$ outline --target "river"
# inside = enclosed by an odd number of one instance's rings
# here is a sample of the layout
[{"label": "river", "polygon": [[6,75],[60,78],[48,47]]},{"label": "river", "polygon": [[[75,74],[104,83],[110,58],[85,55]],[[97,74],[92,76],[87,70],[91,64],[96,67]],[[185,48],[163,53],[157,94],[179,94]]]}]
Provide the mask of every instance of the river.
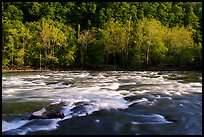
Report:
[{"label": "river", "polygon": [[[202,72],[178,71],[90,71],[53,71],[51,72],[15,72],[2,74],[2,134],[5,135],[202,135]],[[68,105],[62,106],[62,110],[65,115],[63,119],[58,118],[54,119],[38,119],[28,120],[29,115],[33,112],[39,110],[47,105],[64,101]]]}]

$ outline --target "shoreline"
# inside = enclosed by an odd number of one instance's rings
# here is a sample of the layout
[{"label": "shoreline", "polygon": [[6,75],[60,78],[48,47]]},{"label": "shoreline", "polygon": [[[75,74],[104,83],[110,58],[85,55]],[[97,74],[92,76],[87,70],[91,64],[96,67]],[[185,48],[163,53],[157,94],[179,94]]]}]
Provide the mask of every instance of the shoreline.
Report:
[{"label": "shoreline", "polygon": [[62,71],[162,71],[160,72],[167,71],[193,71],[202,72],[202,68],[201,70],[197,69],[177,69],[179,68],[175,69],[171,68],[165,69],[154,69],[156,68],[152,69],[153,68],[149,69],[138,69],[132,70],[126,69],[128,70],[120,69],[53,69],[55,70],[49,69],[2,69],[2,73],[18,72],[47,72]]},{"label": "shoreline", "polygon": [[2,69],[2,73],[15,72],[45,72],[54,71],[52,70],[36,70],[32,69],[24,70],[25,69],[19,70],[6,70]]}]

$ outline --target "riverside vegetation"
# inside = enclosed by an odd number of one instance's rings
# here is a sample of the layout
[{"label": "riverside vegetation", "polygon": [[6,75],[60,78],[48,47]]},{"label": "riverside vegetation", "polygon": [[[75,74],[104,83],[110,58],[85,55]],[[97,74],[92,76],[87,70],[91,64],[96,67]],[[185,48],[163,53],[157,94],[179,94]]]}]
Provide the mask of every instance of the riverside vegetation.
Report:
[{"label": "riverside vegetation", "polygon": [[202,2],[2,2],[2,69],[67,69],[71,68],[94,69],[104,69],[108,66],[113,66],[114,69],[118,68],[128,70],[144,69],[153,68],[159,69],[172,68],[180,69],[184,68],[197,69],[201,70],[202,62]]}]

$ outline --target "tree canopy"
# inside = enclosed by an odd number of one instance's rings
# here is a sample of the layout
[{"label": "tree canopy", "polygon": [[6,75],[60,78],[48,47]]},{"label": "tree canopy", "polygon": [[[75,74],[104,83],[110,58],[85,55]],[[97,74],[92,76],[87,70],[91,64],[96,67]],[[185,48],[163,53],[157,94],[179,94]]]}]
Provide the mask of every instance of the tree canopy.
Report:
[{"label": "tree canopy", "polygon": [[160,69],[171,68],[186,68],[201,69],[202,65],[202,2],[2,2],[2,69],[20,69],[24,68],[39,69],[67,69],[71,68],[92,69],[103,69],[109,66],[122,69],[141,69],[156,68]]}]

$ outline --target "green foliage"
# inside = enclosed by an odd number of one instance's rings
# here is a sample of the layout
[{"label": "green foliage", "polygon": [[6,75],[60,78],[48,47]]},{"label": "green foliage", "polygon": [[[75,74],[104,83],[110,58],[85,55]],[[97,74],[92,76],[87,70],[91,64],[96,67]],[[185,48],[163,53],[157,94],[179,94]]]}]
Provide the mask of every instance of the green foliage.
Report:
[{"label": "green foliage", "polygon": [[22,20],[23,18],[23,12],[13,5],[8,5],[8,6],[6,9],[5,7],[2,13],[3,20]]},{"label": "green foliage", "polygon": [[169,34],[168,37],[169,37],[168,46],[169,51],[168,53],[171,58],[173,61],[175,66],[181,66],[181,65],[185,66],[188,61],[188,63],[192,63],[192,61],[194,61],[193,49],[194,43],[192,36],[193,35],[192,31],[186,28],[182,27],[175,27],[171,29]]},{"label": "green foliage", "polygon": [[80,55],[81,61],[80,59],[81,67],[83,67],[84,63],[84,56],[86,56],[87,52],[87,48],[88,44],[93,43],[95,40],[95,35],[94,37],[95,29],[93,28],[91,29],[82,31],[82,32],[79,36],[78,40],[76,41],[82,46],[78,47],[80,48]]},{"label": "green foliage", "polygon": [[[23,47],[21,42],[22,38],[19,34],[21,32],[21,28],[24,26],[21,21],[15,20],[8,21],[4,20],[2,26],[3,24],[3,30],[4,34],[3,38],[4,40],[2,51],[3,49],[3,62],[5,62],[6,64],[3,64],[3,66],[7,66],[7,63],[8,62],[10,63],[12,67],[15,65],[20,65],[24,64],[23,59],[22,59],[24,55],[25,51],[24,53],[23,50],[21,50]],[[5,59],[6,61],[4,61]],[[22,51],[19,51],[20,50]]]},{"label": "green foliage", "polygon": [[76,67],[87,68],[103,68],[107,65],[112,65],[124,69],[137,69],[153,67],[160,68],[170,67],[179,68],[177,67],[187,68],[188,66],[201,69],[202,63],[202,2],[2,2],[2,68],[11,69],[27,67],[38,69],[45,68],[53,69],[58,68]]},{"label": "green foliage", "polygon": [[137,29],[135,34],[133,50],[132,66],[137,67],[145,66],[150,66],[154,67],[155,66],[160,67],[171,66],[178,66],[176,67],[182,66],[193,65],[191,64],[195,61],[194,59],[193,48],[194,42],[192,36],[194,31],[183,27],[175,27],[171,29],[168,28],[164,26],[159,22],[155,20],[151,20],[143,19],[138,24]]},{"label": "green foliage", "polygon": [[[132,63],[134,63],[135,62],[138,66],[145,65],[147,66],[151,65],[156,66],[161,64],[165,57],[165,55],[168,49],[165,46],[163,41],[167,32],[167,29],[164,25],[163,27],[160,22],[153,19],[154,20],[149,20],[145,18],[139,22],[138,25],[135,35],[134,41],[134,45],[133,49],[135,52],[135,57],[133,57]],[[152,64],[149,63],[151,62]]]}]

